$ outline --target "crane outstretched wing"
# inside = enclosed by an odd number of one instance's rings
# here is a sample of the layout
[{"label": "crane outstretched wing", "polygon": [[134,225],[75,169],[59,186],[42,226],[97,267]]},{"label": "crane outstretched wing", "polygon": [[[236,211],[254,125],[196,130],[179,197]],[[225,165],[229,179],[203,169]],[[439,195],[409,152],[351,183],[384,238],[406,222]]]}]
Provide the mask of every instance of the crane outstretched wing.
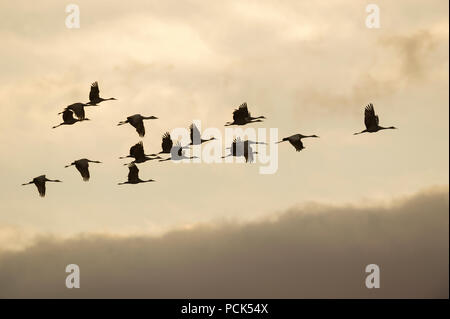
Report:
[{"label": "crane outstretched wing", "polygon": [[79,119],[83,119],[85,118],[85,114],[84,105],[83,103],[75,103],[70,105],[65,108],[71,110],[72,110],[77,117]]},{"label": "crane outstretched wing", "polygon": [[201,135],[199,130],[198,129],[195,124],[191,124],[190,127],[190,135],[191,141],[193,144],[200,143],[201,139]]},{"label": "crane outstretched wing", "polygon": [[137,132],[138,133],[140,137],[144,137],[145,135],[145,129],[144,124],[142,120],[141,120],[137,122],[135,127]]},{"label": "crane outstretched wing", "polygon": [[235,156],[240,156],[244,155],[245,149],[244,151],[245,145],[246,143],[242,141],[240,137],[238,137],[234,139],[232,145],[232,151]]},{"label": "crane outstretched wing", "polygon": [[141,141],[137,143],[130,148],[130,156],[135,158],[136,159],[145,157],[144,147],[143,146],[143,142]]},{"label": "crane outstretched wing", "polygon": [[253,152],[253,150],[250,145],[248,141],[244,141],[246,142],[242,143],[244,148],[243,151],[244,155],[243,153],[246,162],[250,162],[250,163],[254,161]]},{"label": "crane outstretched wing", "polygon": [[294,146],[296,150],[296,151],[300,151],[305,148],[304,147],[303,144],[301,140],[293,141],[289,140],[290,144]]},{"label": "crane outstretched wing", "polygon": [[75,166],[80,173],[84,181],[88,181],[90,179],[90,175],[88,167],[89,167],[89,163],[86,161],[76,161]]},{"label": "crane outstretched wing", "polygon": [[379,123],[379,119],[374,110],[373,105],[371,102],[370,104],[366,106],[364,116],[365,114],[364,120],[366,128],[367,129],[373,128],[377,127]]},{"label": "crane outstretched wing", "polygon": [[170,153],[171,150],[173,145],[173,140],[172,142],[170,134],[169,132],[165,132],[162,138],[162,143],[161,145],[163,152],[168,153]]},{"label": "crane outstretched wing", "polygon": [[245,102],[239,106],[239,109],[242,113],[244,115],[247,117],[249,115],[248,106],[247,108],[247,103]]},{"label": "crane outstretched wing", "polygon": [[239,123],[245,123],[245,121],[250,115],[248,111],[247,103],[245,102],[239,106],[237,110],[236,108],[233,113],[233,118],[234,122]]},{"label": "crane outstretched wing", "polygon": [[63,115],[62,115],[64,123],[65,122],[70,122],[74,120],[73,113],[70,109],[67,109],[63,111]]},{"label": "crane outstretched wing", "polygon": [[46,188],[45,181],[43,180],[37,180],[39,181],[35,181],[35,184],[38,190],[39,194],[41,197],[45,197],[46,192]]},{"label": "crane outstretched wing", "polygon": [[89,96],[89,100],[92,101],[98,100],[99,98],[99,91],[98,82],[96,81],[91,84],[91,86]]},{"label": "crane outstretched wing", "polygon": [[171,155],[172,159],[176,159],[183,156],[183,147],[182,147],[180,142],[178,141],[175,146],[171,149]]},{"label": "crane outstretched wing", "polygon": [[138,176],[139,170],[135,164],[134,163],[129,165],[128,166],[129,170],[128,177],[128,181],[133,181],[138,180],[139,177]]}]

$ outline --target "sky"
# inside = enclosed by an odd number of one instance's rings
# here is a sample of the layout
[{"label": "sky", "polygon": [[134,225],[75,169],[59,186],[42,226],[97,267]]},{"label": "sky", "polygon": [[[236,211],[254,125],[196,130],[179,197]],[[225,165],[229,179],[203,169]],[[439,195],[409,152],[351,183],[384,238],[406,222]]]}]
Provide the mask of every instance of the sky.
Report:
[{"label": "sky", "polygon": [[[387,223],[386,210],[399,215],[388,231],[394,237],[409,213],[396,207],[397,201],[413,201],[425,193],[434,195],[422,205],[441,232],[436,234],[436,241],[448,235],[449,118],[448,105],[448,1],[377,1],[380,11],[380,29],[366,28],[366,1],[183,1],[75,1],[80,9],[80,29],[68,29],[65,24],[65,3],[54,1],[28,1],[0,2],[0,34],[2,39],[0,85],[0,144],[0,199],[2,206],[0,217],[0,270],[18,260],[43,259],[42,249],[52,251],[79,243],[81,260],[92,254],[104,254],[117,244],[117,257],[135,238],[142,238],[135,250],[162,240],[162,244],[183,247],[183,240],[171,241],[169,234],[185,235],[190,249],[196,248],[189,238],[207,239],[215,234],[200,231],[205,227],[218,228],[225,238],[240,235],[245,227],[255,227],[258,234],[267,231],[265,223],[284,214],[312,214],[306,219],[323,218],[325,225],[301,238],[293,236],[291,244],[301,240],[311,255],[319,237],[325,255],[336,256],[326,224],[334,225],[334,216],[342,214],[349,227],[359,227],[348,216],[371,213]],[[147,121],[143,143],[149,153],[159,152],[162,134],[175,128],[188,127],[193,120],[201,120],[202,129],[216,128],[223,132],[225,122],[232,120],[232,110],[246,101],[253,116],[266,116],[265,122],[248,125],[254,128],[277,128],[279,138],[297,133],[319,135],[320,139],[304,139],[305,149],[297,153],[288,143],[278,144],[278,169],[274,174],[260,175],[258,162],[252,164],[147,162],[139,166],[141,179],[156,179],[155,183],[118,186],[129,172],[118,157],[127,154],[130,146],[141,140],[130,125],[116,126],[118,122],[135,113],[157,116],[158,120]],[[98,80],[101,96],[118,98],[86,109],[89,121],[53,129],[62,119],[56,114],[73,102],[87,102],[90,84]],[[372,102],[382,124],[399,128],[372,134],[352,135],[364,128],[364,107]],[[422,296],[448,296],[448,243],[447,259],[433,255],[434,267],[447,266],[440,277],[447,280],[447,292],[430,281],[430,288],[416,293]],[[60,184],[48,183],[46,198],[40,198],[34,186],[19,186],[42,174],[64,181]],[[63,167],[80,158],[103,161],[90,167],[91,180],[84,183],[76,169]],[[0,295],[20,296],[23,281]],[[399,240],[404,245],[403,238],[419,238],[415,224]],[[410,295],[406,290],[390,290],[387,296]],[[381,243],[372,238],[382,260]],[[100,242],[92,247],[86,247],[91,237]],[[425,216],[421,215],[412,221],[422,224]],[[341,296],[359,295],[356,289]],[[307,296],[292,288],[292,295]],[[443,242],[434,243],[438,250],[445,246]],[[334,297],[338,292],[330,290],[325,295]],[[291,217],[301,224],[303,217]],[[343,235],[339,227],[334,236]],[[49,287],[48,296],[56,293]],[[233,248],[227,245],[225,255]],[[310,207],[319,207],[320,214]],[[256,260],[247,260],[248,267]],[[223,149],[229,145],[217,144]]]}]

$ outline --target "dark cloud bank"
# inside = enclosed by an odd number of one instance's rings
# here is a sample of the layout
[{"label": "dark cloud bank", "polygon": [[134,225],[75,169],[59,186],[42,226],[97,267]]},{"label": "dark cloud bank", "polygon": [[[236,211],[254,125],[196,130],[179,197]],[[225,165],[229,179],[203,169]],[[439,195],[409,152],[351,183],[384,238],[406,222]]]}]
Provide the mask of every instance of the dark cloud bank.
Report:
[{"label": "dark cloud bank", "polygon": [[[42,238],[32,247],[20,252],[4,253],[0,256],[0,298],[28,297],[57,298],[102,297],[173,298],[214,298],[218,297],[249,298],[410,298],[448,298],[449,234],[449,206],[448,187],[423,192],[386,206],[380,205],[363,208],[353,207],[331,207],[312,205],[280,214],[276,220],[242,225],[226,224],[215,226],[199,226],[189,230],[174,231],[160,238],[143,237],[121,238],[87,235],[75,239],[63,241],[52,238]],[[68,290],[65,286],[65,266],[71,263],[79,264],[81,271],[81,288]],[[365,286],[365,266],[372,263],[379,264],[381,271],[381,288],[369,290]]]}]

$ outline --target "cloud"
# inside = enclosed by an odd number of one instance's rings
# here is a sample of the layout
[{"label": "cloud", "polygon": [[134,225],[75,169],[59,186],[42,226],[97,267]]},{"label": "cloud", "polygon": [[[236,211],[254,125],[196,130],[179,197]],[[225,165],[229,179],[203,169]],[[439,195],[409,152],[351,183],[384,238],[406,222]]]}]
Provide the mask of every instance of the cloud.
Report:
[{"label": "cloud", "polygon": [[344,109],[360,113],[363,106],[370,102],[392,96],[399,91],[408,87],[412,84],[422,84],[431,78],[438,77],[448,62],[448,54],[441,54],[447,50],[445,39],[449,35],[442,33],[440,29],[431,27],[427,29],[423,29],[406,33],[384,34],[376,38],[367,53],[366,63],[360,66],[360,71],[352,76],[350,70],[345,73],[347,86],[343,88],[337,81],[331,86],[325,81],[324,85],[328,85],[327,89],[317,89],[317,86],[298,88],[297,98],[312,109],[320,107],[329,110],[340,112]]},{"label": "cloud", "polygon": [[[448,210],[449,206],[448,187],[429,190],[388,204],[336,207],[313,204],[290,210],[263,221],[244,224],[226,223],[214,225],[201,225],[171,232],[161,237],[134,236],[129,238],[87,234],[68,240],[61,240],[52,237],[40,238],[35,245],[20,252],[9,252],[0,254],[0,297],[113,298],[292,298],[448,298]],[[68,290],[65,286],[65,266],[71,263],[79,264],[81,274],[81,288]],[[365,286],[365,265],[377,263],[381,270],[381,288],[369,290]]]},{"label": "cloud", "polygon": [[395,50],[398,56],[399,64],[401,66],[400,71],[400,75],[408,80],[416,80],[421,79],[427,75],[427,70],[431,69],[428,65],[430,55],[437,46],[438,40],[429,30],[421,30],[413,34],[407,35],[399,35],[387,36],[381,39],[380,38],[380,43],[387,48],[391,47]]}]

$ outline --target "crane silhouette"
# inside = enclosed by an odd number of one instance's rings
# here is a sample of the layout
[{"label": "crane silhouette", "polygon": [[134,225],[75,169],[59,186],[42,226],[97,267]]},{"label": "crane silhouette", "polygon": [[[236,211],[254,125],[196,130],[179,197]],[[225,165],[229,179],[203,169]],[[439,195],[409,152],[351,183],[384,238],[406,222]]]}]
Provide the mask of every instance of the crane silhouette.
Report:
[{"label": "crane silhouette", "polygon": [[67,109],[62,112],[62,114],[63,122],[57,125],[52,127],[52,128],[56,128],[62,125],[72,125],[78,122],[89,120],[88,118],[79,119],[75,119],[73,116],[73,114],[72,110],[68,109]]},{"label": "crane silhouette", "polygon": [[[162,151],[161,151],[157,154],[151,154],[148,156],[156,156],[159,154],[170,154],[172,150],[173,146],[173,142],[172,140],[169,132],[165,132],[162,137],[162,141],[161,145]],[[181,147],[183,148],[187,148],[186,145],[185,147]]]},{"label": "crane silhouette", "polygon": [[240,156],[244,156],[246,162],[250,163],[254,161],[254,159],[253,154],[257,154],[257,152],[253,152],[253,150],[251,147],[252,144],[267,144],[263,142],[256,142],[247,140],[243,141],[238,137],[233,140],[232,146],[226,149],[230,149],[230,154],[221,157],[224,158],[231,156],[239,157]]},{"label": "crane silhouette", "polygon": [[[161,157],[154,155],[152,156],[157,156],[155,157],[150,157],[151,155],[146,155],[144,149],[142,140],[131,147],[129,151],[129,155],[121,157],[118,159],[133,158],[135,159],[129,164],[134,163],[143,163],[150,160],[160,159]],[[123,164],[126,165],[128,164]]]},{"label": "crane silhouette", "polygon": [[305,138],[311,138],[309,137],[319,138],[319,136],[315,135],[309,135],[295,134],[288,137],[283,138],[281,141],[276,142],[276,144],[281,143],[287,141],[295,148],[297,152],[298,152],[305,148],[302,142],[302,139]]},{"label": "crane silhouette", "polygon": [[198,158],[195,156],[191,156],[189,157],[185,156],[183,149],[188,147],[186,146],[181,146],[181,145],[178,141],[177,143],[174,147],[173,145],[170,152],[171,156],[168,158],[159,160],[159,162],[167,161],[169,160],[176,161],[186,159],[191,159]]},{"label": "crane silhouette", "polygon": [[91,100],[87,103],[90,105],[96,105],[104,101],[111,100],[115,100],[117,99],[113,97],[104,99],[99,96],[99,91],[98,82],[96,81],[91,84],[91,86],[89,96],[89,100]]},{"label": "crane silhouette", "polygon": [[78,102],[67,106],[63,111],[63,112],[58,113],[58,115],[63,114],[64,111],[69,110],[73,112],[78,119],[83,120],[85,119],[85,112],[84,108],[85,106],[89,106],[89,104],[81,103],[82,102]]},{"label": "crane silhouette", "polygon": [[62,181],[55,179],[57,180],[51,180],[47,178],[46,179],[46,175],[43,175],[33,178],[33,180],[27,183],[22,184],[22,186],[31,184],[35,184],[41,197],[45,197],[46,191],[46,182],[62,182]]},{"label": "crane silhouette", "polygon": [[74,165],[76,168],[80,173],[84,181],[89,181],[90,177],[89,168],[89,163],[102,163],[99,161],[93,161],[85,158],[74,161],[70,164],[65,166],[65,168],[69,167]]},{"label": "crane silhouette", "polygon": [[200,132],[195,124],[191,124],[190,127],[190,135],[191,143],[188,145],[200,145],[205,142],[206,142],[217,139],[215,137],[211,137],[211,138],[206,140],[201,138],[201,136]]},{"label": "crane silhouette", "polygon": [[118,123],[118,126],[128,123],[133,126],[136,130],[140,137],[144,137],[145,135],[145,129],[144,125],[143,120],[154,119],[158,119],[157,117],[153,116],[146,117],[141,115],[142,114],[133,114],[135,115],[128,116],[126,120]]},{"label": "crane silhouette", "polygon": [[118,185],[129,184],[134,184],[150,182],[154,182],[154,180],[153,179],[147,180],[141,180],[139,177],[139,170],[135,164],[134,163],[130,163],[128,166],[129,170],[128,176],[128,180],[126,182],[118,183]]},{"label": "crane silhouette", "polygon": [[256,117],[252,117],[249,111],[248,110],[247,103],[245,102],[239,106],[238,109],[233,110],[233,122],[228,122],[224,125],[226,126],[237,125],[245,125],[249,123],[259,122],[263,122],[261,120],[266,118],[263,116]]},{"label": "crane silhouette", "polygon": [[366,129],[360,132],[354,133],[354,135],[358,135],[359,134],[369,132],[367,133],[372,133],[387,129],[398,129],[394,126],[386,127],[379,126],[379,118],[375,113],[374,108],[372,103],[370,103],[370,104],[366,106],[364,114],[364,121],[366,128]]}]

